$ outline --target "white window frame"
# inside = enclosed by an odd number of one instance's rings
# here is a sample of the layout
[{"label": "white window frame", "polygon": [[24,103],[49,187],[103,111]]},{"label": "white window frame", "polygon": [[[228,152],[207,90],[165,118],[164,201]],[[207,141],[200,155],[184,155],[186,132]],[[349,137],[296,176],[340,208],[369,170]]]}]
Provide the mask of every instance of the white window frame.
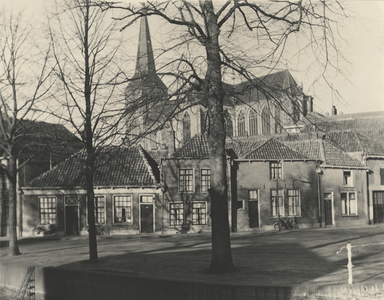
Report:
[{"label": "white window frame", "polygon": [[[282,179],[284,178],[283,173],[283,161],[270,161],[269,164],[269,170],[270,180]],[[276,164],[276,163],[282,167],[280,167],[281,173],[280,171],[281,177],[276,177],[272,178],[272,164]]]},{"label": "white window frame", "polygon": [[[47,223],[42,223],[42,219],[41,216],[42,216],[41,211],[41,201],[39,200],[44,199],[51,198],[55,200],[55,208],[54,206],[55,213],[54,211],[55,217],[55,223],[49,223],[47,224],[52,224],[56,225],[58,223],[57,220],[58,216],[57,211],[57,197],[55,196],[39,196],[38,198],[38,202],[39,224],[42,225]],[[10,211],[9,213],[11,213]]]},{"label": "white window frame", "polygon": [[[121,225],[132,224],[133,222],[133,195],[131,194],[114,194],[116,195],[112,195],[112,200],[113,214],[113,218],[112,223],[115,225]],[[130,207],[131,211],[130,220],[125,222],[115,222],[115,217],[116,212],[115,205],[115,199],[118,197],[130,197]]]},{"label": "white window frame", "polygon": [[[185,221],[184,214],[184,203],[182,202],[172,202],[170,203],[169,204],[169,214],[170,226],[180,226],[184,225],[184,219]],[[181,207],[182,217],[181,224],[178,224],[178,220],[177,218],[175,219],[176,223],[177,224],[171,224],[172,222],[172,213],[171,215],[172,208],[172,204],[179,205],[183,206]],[[179,216],[177,213],[176,216]],[[180,208],[177,209],[180,210]]]},{"label": "white window frame", "polygon": [[[281,216],[285,216],[284,190],[285,189],[279,189],[278,191],[274,197],[276,197],[277,195],[278,200],[281,196],[281,200],[279,204],[279,215]],[[270,196],[270,197],[271,217],[278,217],[276,206],[276,203],[275,206],[272,205],[273,201],[272,203],[273,192],[276,192],[276,189],[271,189]],[[275,209],[272,208],[276,207],[275,208]],[[277,200],[276,202],[278,202]],[[281,204],[283,205],[280,205]]]},{"label": "white window frame", "polygon": [[[353,186],[353,174],[352,170],[343,170],[343,186]],[[347,171],[350,175],[348,177],[345,175]],[[345,179],[348,178],[350,179]]]},{"label": "white window frame", "polygon": [[[205,201],[192,201],[191,204],[190,209],[191,209],[192,225],[200,226],[203,225],[207,225],[207,215],[208,211],[207,206],[207,202]],[[205,213],[204,224],[194,224],[193,221],[193,208],[194,210],[193,205],[195,203],[204,203],[205,205]]]},{"label": "white window frame", "polygon": [[[211,173],[209,168],[204,168],[206,169],[201,169],[200,172],[200,184],[201,184],[200,186],[201,192],[206,193],[208,193],[208,189],[210,188],[210,185]],[[202,172],[204,171],[209,171],[209,174],[204,174],[204,176],[209,176],[209,181],[207,181],[208,183],[208,188],[206,190],[203,190],[203,176]]]},{"label": "white window frame", "polygon": [[[296,216],[297,217],[301,216],[301,193],[300,189],[287,189],[288,210],[288,216],[292,217]],[[298,201],[297,210],[298,211],[294,211],[291,215],[291,208],[292,206],[295,210],[296,206],[293,205],[293,207],[290,202],[290,201],[292,197],[293,196],[295,200],[295,197],[297,196]],[[298,193],[298,195],[290,195],[289,194],[290,191],[297,191]]]},{"label": "white window frame", "polygon": [[[177,177],[178,183],[178,191],[181,193],[193,193],[195,190],[195,172],[194,168],[179,168],[178,171],[178,179]],[[180,171],[182,170],[192,170],[192,188],[191,190],[187,190],[181,191],[180,186],[181,188],[180,182],[181,184],[180,175]]]},{"label": "white window frame", "polygon": [[[357,195],[358,194],[354,191],[342,191],[341,193],[340,191],[341,210],[342,216],[357,216],[358,214]],[[354,194],[354,199],[352,200],[350,199],[350,195],[353,194]],[[342,196],[342,194],[346,194],[348,196],[347,197],[343,199]],[[353,206],[351,205],[351,201],[354,201]]]}]

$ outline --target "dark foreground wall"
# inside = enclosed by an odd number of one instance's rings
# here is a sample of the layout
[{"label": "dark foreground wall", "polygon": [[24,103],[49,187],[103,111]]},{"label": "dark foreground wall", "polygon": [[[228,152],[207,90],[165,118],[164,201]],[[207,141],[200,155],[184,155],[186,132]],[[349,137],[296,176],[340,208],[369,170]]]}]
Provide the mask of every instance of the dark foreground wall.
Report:
[{"label": "dark foreground wall", "polygon": [[[266,287],[212,284],[205,283],[162,280],[109,272],[89,272],[51,267],[35,267],[35,282],[36,300],[47,299],[79,299],[83,300],[92,299],[146,299],[179,299],[215,299],[219,300],[232,299],[246,300],[251,299],[273,299],[277,300],[284,299],[325,299],[349,296],[361,296],[367,293],[384,292],[384,285],[344,286],[286,287]],[[1,264],[0,299],[15,299],[14,295],[28,267],[23,265],[9,264]]]}]

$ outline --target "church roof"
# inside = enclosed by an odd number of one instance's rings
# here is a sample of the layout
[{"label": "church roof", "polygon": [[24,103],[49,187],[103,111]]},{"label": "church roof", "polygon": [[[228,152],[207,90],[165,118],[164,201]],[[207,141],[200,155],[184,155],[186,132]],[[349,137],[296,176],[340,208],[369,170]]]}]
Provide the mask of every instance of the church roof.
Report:
[{"label": "church roof", "polygon": [[[159,182],[159,173],[157,165],[141,147],[137,147],[125,148],[109,146],[102,149],[96,160],[96,170],[94,174],[94,184],[96,187],[127,186],[139,187],[148,186],[156,186]],[[27,184],[26,188],[58,187],[63,188],[85,187],[86,183],[84,174],[85,160],[85,150],[82,150],[53,168],[37,177]]]}]

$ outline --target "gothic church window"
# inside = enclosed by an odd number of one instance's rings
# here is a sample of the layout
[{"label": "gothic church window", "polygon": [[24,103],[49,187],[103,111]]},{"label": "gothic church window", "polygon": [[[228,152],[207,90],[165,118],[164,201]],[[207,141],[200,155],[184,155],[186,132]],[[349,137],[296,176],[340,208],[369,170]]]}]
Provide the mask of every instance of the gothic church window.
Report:
[{"label": "gothic church window", "polygon": [[265,106],[262,111],[261,117],[262,119],[262,134],[265,135],[269,135],[270,133],[270,115],[269,110],[267,106]]},{"label": "gothic church window", "polygon": [[183,123],[183,144],[186,144],[191,138],[191,122],[190,117],[188,113],[185,113],[184,117],[183,118],[182,125]]},{"label": "gothic church window", "polygon": [[281,110],[279,106],[277,105],[275,108],[275,133],[280,133],[282,132],[281,119]]},{"label": "gothic church window", "polygon": [[237,122],[238,128],[238,136],[245,136],[245,119],[243,111],[240,111],[240,112],[238,116]]},{"label": "gothic church window", "polygon": [[230,115],[228,111],[226,110],[224,113],[225,122],[225,126],[226,134],[228,137],[232,137],[233,135],[233,123]]},{"label": "gothic church window", "polygon": [[257,121],[257,115],[255,111],[251,109],[251,110],[249,114],[249,130],[251,137],[252,135],[256,135],[258,134]]}]

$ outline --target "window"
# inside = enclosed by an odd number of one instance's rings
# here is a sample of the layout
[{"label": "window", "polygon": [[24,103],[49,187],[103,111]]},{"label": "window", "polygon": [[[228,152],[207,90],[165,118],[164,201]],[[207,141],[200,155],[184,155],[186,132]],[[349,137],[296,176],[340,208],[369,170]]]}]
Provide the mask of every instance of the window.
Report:
[{"label": "window", "polygon": [[204,202],[192,202],[192,224],[195,225],[205,225],[206,223],[206,203]]},{"label": "window", "polygon": [[300,216],[301,214],[300,195],[300,190],[296,189],[294,190],[288,190],[288,215],[291,216]]},{"label": "window", "polygon": [[127,196],[114,196],[114,223],[124,223],[131,222],[132,220],[132,203],[131,196],[129,195]]},{"label": "window", "polygon": [[271,190],[271,206],[272,216],[277,217],[278,213],[278,208],[279,210],[279,215],[282,216],[284,215],[284,202],[283,200],[284,190],[279,190],[278,193],[278,203],[277,200],[277,195],[276,190]]},{"label": "window", "polygon": [[357,215],[357,205],[356,196],[355,192],[344,192],[346,193],[341,193],[342,214],[343,215]]},{"label": "window", "polygon": [[183,126],[183,144],[185,145],[191,138],[191,124],[190,117],[188,113],[186,113],[183,118],[182,122]]},{"label": "window", "polygon": [[95,196],[94,200],[95,210],[95,220],[96,224],[100,224],[105,223],[105,201],[103,196]]},{"label": "window", "polygon": [[179,225],[183,225],[183,220],[184,212],[183,203],[170,203],[170,225],[173,226]]},{"label": "window", "polygon": [[257,121],[257,115],[255,111],[251,109],[251,110],[249,114],[249,130],[251,137],[252,135],[256,135],[258,134]]},{"label": "window", "polygon": [[383,185],[384,185],[384,168],[380,168],[380,184]]},{"label": "window", "polygon": [[268,106],[265,106],[262,111],[261,117],[262,123],[262,134],[265,135],[269,135],[270,133],[270,116],[269,111],[267,107]]},{"label": "window", "polygon": [[230,113],[226,110],[224,113],[225,123],[225,127],[226,133],[228,137],[232,137],[233,135],[233,124]]},{"label": "window", "polygon": [[273,179],[282,178],[282,163],[280,162],[270,162],[270,179]]},{"label": "window", "polygon": [[54,197],[40,197],[39,199],[40,219],[40,224],[56,224],[56,198]]},{"label": "window", "polygon": [[244,200],[238,200],[237,203],[238,201],[238,205],[237,209],[240,210],[244,210],[245,209]]},{"label": "window", "polygon": [[154,196],[152,195],[143,195],[141,196],[140,197],[140,202],[143,203],[153,203]]},{"label": "window", "polygon": [[192,192],[193,190],[193,169],[180,169],[179,172],[179,191],[182,192]]},{"label": "window", "polygon": [[275,106],[275,133],[280,133],[282,132],[281,119],[281,111],[279,106],[278,105],[280,104],[277,104],[276,108]]},{"label": "window", "polygon": [[250,190],[249,193],[249,200],[258,200],[258,191],[256,190]]},{"label": "window", "polygon": [[207,192],[210,187],[210,169],[202,169],[201,172],[201,191],[203,192]]},{"label": "window", "polygon": [[238,136],[245,136],[245,119],[243,111],[240,111],[239,113],[237,122],[238,126]]},{"label": "window", "polygon": [[352,186],[352,180],[351,171],[344,171],[343,174],[343,184],[346,186]]}]

